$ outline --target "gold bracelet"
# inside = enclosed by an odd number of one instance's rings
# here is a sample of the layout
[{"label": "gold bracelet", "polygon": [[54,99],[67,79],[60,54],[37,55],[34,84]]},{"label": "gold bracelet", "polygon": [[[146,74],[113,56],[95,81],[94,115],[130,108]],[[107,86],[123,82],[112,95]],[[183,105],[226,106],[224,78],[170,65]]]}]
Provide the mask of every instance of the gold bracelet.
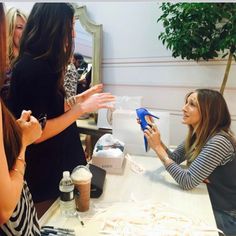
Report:
[{"label": "gold bracelet", "polygon": [[168,161],[170,159],[168,155],[164,156],[161,160],[165,165],[166,161]]},{"label": "gold bracelet", "polygon": [[12,170],[18,173],[24,178],[24,172],[19,170],[20,169],[14,168]]}]

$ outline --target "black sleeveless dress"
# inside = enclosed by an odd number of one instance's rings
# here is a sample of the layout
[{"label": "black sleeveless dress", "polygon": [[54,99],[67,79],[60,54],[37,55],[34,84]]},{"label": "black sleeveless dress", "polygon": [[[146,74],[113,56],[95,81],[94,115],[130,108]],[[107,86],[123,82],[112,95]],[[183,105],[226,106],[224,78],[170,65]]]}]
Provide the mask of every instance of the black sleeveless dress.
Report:
[{"label": "black sleeveless dress", "polygon": [[[38,202],[53,199],[59,196],[59,182],[62,177],[63,171],[71,171],[78,165],[85,165],[87,164],[75,121],[74,123],[57,135],[39,144],[33,144],[28,147],[26,151],[26,158],[27,166],[25,176],[28,185],[33,198],[34,202]],[[60,77],[54,71],[48,62],[42,59],[33,59],[33,57],[25,54],[13,68],[10,89],[9,99],[8,104],[11,111],[16,117],[20,117],[22,110],[31,110],[33,115],[37,118],[42,114],[47,114],[47,118],[50,119],[56,118],[64,113],[64,96],[62,92],[58,91],[57,86]]]}]

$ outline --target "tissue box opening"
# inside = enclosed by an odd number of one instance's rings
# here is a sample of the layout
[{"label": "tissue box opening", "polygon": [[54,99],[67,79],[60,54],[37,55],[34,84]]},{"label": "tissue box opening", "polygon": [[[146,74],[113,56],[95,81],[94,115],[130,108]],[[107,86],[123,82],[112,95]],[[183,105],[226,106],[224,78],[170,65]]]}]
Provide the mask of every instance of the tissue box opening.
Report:
[{"label": "tissue box opening", "polygon": [[124,159],[124,143],[118,140],[119,139],[114,139],[113,135],[109,134],[104,134],[97,142],[94,148],[93,154],[92,157],[92,164],[93,164],[104,169],[108,173],[117,174],[121,174],[123,171],[125,163]]}]

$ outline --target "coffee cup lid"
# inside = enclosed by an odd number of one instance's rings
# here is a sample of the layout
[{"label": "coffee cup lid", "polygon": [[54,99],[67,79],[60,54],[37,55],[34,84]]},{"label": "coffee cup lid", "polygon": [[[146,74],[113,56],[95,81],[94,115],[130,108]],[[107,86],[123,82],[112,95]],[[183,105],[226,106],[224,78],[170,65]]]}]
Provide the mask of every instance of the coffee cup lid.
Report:
[{"label": "coffee cup lid", "polygon": [[83,181],[90,180],[92,178],[92,174],[88,167],[80,165],[76,167],[75,167],[72,172],[71,177],[73,180],[78,181]]}]

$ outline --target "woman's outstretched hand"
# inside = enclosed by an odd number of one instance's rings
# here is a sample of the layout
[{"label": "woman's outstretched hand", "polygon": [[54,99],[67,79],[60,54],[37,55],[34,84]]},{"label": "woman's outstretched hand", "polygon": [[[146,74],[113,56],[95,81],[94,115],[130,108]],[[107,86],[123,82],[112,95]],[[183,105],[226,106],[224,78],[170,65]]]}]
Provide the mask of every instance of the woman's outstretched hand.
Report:
[{"label": "woman's outstretched hand", "polygon": [[22,143],[23,147],[25,147],[31,144],[39,138],[41,137],[42,131],[41,127],[37,119],[33,116],[31,116],[32,111],[27,111],[23,110],[21,116],[17,121],[18,124],[22,130]]},{"label": "woman's outstretched hand", "polygon": [[102,108],[113,108],[113,104],[111,104],[115,101],[115,97],[110,93],[101,93],[103,89],[103,85],[101,83],[90,88],[84,92],[80,94],[75,96],[76,100],[76,102],[74,106],[79,108],[81,109],[83,114],[86,113],[90,113]]},{"label": "woman's outstretched hand", "polygon": [[82,109],[82,113],[88,113],[93,112],[99,109],[104,108],[113,108],[113,104],[111,104],[115,101],[115,97],[110,93],[97,93],[90,96],[81,103],[77,104]]},{"label": "woman's outstretched hand", "polygon": [[96,85],[90,88],[82,93],[75,96],[76,100],[77,103],[81,103],[85,101],[87,99],[94,94],[102,92],[103,88],[103,85],[101,84],[97,84],[99,85]]}]

